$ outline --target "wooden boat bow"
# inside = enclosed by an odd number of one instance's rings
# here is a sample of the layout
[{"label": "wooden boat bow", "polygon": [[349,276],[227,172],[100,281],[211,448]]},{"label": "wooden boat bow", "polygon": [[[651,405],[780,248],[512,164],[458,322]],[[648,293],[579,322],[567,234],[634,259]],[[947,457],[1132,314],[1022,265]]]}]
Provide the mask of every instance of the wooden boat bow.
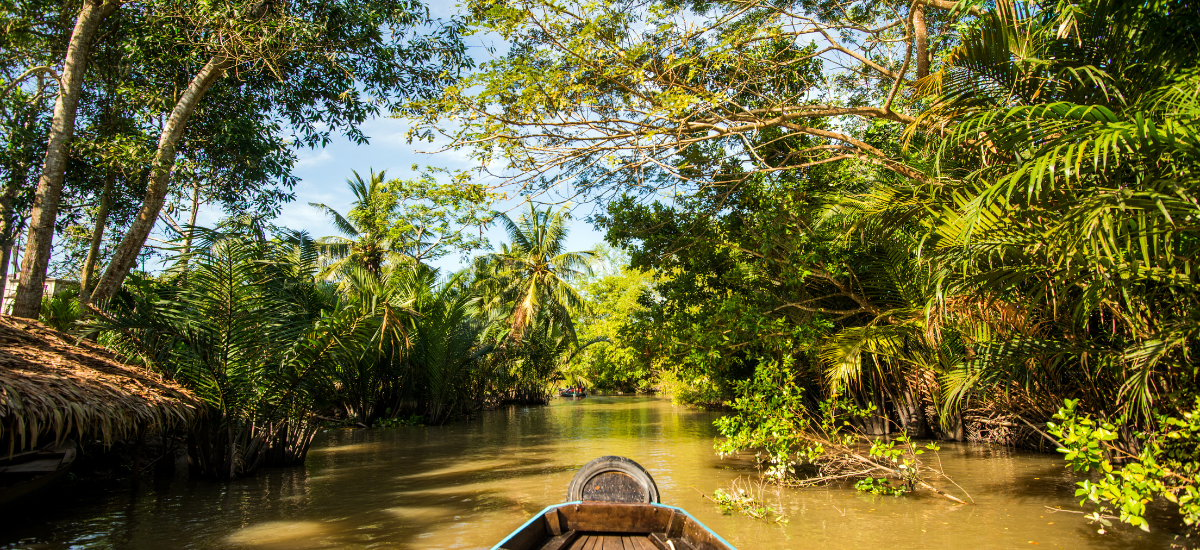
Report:
[{"label": "wooden boat bow", "polygon": [[623,457],[608,456],[594,460],[581,468],[569,486],[569,495],[583,495],[591,497],[550,506],[538,513],[493,548],[493,550],[735,550],[734,547],[682,509],[658,503],[658,490],[649,474],[635,462]]}]

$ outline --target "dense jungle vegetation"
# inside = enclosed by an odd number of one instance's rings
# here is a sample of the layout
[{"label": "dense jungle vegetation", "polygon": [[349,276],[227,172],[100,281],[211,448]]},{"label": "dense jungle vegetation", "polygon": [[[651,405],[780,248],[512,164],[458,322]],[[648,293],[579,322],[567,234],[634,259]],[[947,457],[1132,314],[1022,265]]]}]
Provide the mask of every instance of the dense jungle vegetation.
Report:
[{"label": "dense jungle vegetation", "polygon": [[[424,130],[449,134],[484,163],[506,161],[516,183],[534,188],[563,183],[606,207],[594,220],[630,258],[628,270],[589,290],[608,311],[625,317],[603,354],[607,379],[634,386],[651,376],[683,402],[728,407],[719,451],[757,450],[774,478],[796,484],[798,466],[816,465],[819,480],[867,470],[899,481],[884,491],[908,491],[928,478],[910,436],[1062,449],[1069,464],[1093,476],[1078,491],[1102,524],[1112,517],[1146,529],[1145,506],[1157,497],[1172,501],[1188,526],[1200,519],[1197,366],[1197,192],[1200,6],[1182,1],[918,2],[550,2],[471,3],[479,25],[512,43],[507,55],[483,65],[425,106]],[[621,301],[622,288],[645,288],[636,306]],[[874,440],[869,458],[854,445]]]},{"label": "dense jungle vegetation", "polygon": [[[1102,524],[1114,518],[1145,529],[1148,503],[1169,500],[1188,526],[1200,521],[1200,393],[1197,389],[1200,117],[1200,6],[1184,0],[946,1],[737,0],[469,1],[452,21],[433,20],[419,3],[410,0],[225,2],[84,0],[82,7],[34,1],[6,4],[0,63],[4,153],[0,157],[0,276],[19,262],[19,286],[11,315],[42,318],[101,341],[196,390],[212,410],[191,436],[190,456],[201,471],[224,478],[303,459],[319,414],[362,425],[445,420],[507,400],[538,400],[559,379],[614,390],[661,389],[682,403],[724,409],[719,452],[758,451],[770,476],[784,484],[836,479],[854,471],[894,480],[863,489],[897,493],[924,487],[933,475],[911,438],[978,441],[1058,450],[1085,478],[1078,491]],[[448,138],[477,162],[480,170],[400,180],[356,172],[348,183],[355,205],[345,214],[319,204],[343,235],[317,238],[268,223],[291,196],[296,147],[326,144],[335,131],[365,141],[360,124],[380,113],[414,120],[413,140]],[[501,191],[530,195],[564,187],[599,210],[589,220],[606,231],[607,248],[571,253],[564,248],[567,212],[528,205],[512,217],[491,211]],[[159,219],[172,239],[168,270],[153,274],[133,269]],[[79,277],[81,296],[41,300],[47,272]],[[467,56],[463,36],[493,36],[508,47],[486,62]],[[469,230],[496,222],[509,240],[489,254]],[[232,215],[216,229],[195,228],[195,211],[208,202]],[[460,273],[438,273],[428,262],[452,253],[479,255]],[[480,176],[503,166],[498,186]]]}]

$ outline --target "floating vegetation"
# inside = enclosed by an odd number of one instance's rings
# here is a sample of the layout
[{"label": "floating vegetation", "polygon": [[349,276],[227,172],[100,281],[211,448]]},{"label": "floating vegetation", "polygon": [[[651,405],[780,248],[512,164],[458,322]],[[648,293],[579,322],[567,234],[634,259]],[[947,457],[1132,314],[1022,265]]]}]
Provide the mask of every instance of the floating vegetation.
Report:
[{"label": "floating vegetation", "polygon": [[[761,478],[755,481],[739,477],[731,482],[728,490],[719,488],[715,490],[712,496],[703,495],[718,505],[724,514],[739,513],[746,516],[774,523],[787,523],[787,516],[781,512],[783,505],[778,503],[773,507],[764,500],[768,484]],[[774,487],[777,502],[779,487]]]}]

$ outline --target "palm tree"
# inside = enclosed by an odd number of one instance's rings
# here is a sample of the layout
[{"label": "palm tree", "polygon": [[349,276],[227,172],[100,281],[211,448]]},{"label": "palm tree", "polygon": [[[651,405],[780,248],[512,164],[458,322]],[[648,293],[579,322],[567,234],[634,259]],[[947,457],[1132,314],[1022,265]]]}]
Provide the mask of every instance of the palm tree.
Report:
[{"label": "palm tree", "polygon": [[350,211],[344,216],[331,207],[321,203],[309,203],[314,207],[326,213],[342,236],[326,236],[317,240],[322,254],[326,260],[326,267],[322,275],[326,277],[342,273],[349,263],[361,265],[372,273],[379,274],[386,261],[396,259],[395,239],[389,235],[397,203],[396,197],[388,190],[385,178],[386,171],[375,173],[372,169],[367,180],[363,179],[359,173],[352,171],[354,178],[345,180],[355,198]]},{"label": "palm tree", "polygon": [[351,263],[342,268],[342,290],[361,329],[360,337],[347,340],[344,346],[348,350],[347,359],[331,370],[339,388],[335,400],[345,409],[346,415],[365,427],[375,418],[387,399],[396,397],[413,386],[414,373],[402,370],[402,359],[412,345],[412,325],[417,314],[412,307],[420,297],[420,289],[402,283],[414,269],[429,269],[424,266],[400,265],[382,266],[380,272],[372,272],[361,265]]},{"label": "palm tree", "polygon": [[964,35],[943,69],[921,83],[931,104],[908,135],[929,134],[945,184],[939,189],[928,256],[952,273],[969,273],[956,284],[976,294],[1003,297],[1034,313],[1033,323],[1047,328],[1041,335],[1017,335],[995,345],[977,346],[975,360],[963,363],[955,393],[974,386],[1017,382],[1026,387],[1057,386],[1098,406],[1152,422],[1153,409],[1162,397],[1195,385],[1189,357],[1200,338],[1195,320],[1200,252],[1194,220],[1200,211],[1197,190],[1200,90],[1194,12],[1175,2],[1130,3],[1117,0],[1082,0],[1071,9],[1009,1],[1001,2]]},{"label": "palm tree", "polygon": [[484,320],[475,315],[478,298],[464,283],[467,272],[454,273],[447,281],[439,283],[437,270],[419,264],[396,277],[396,286],[411,288],[409,293],[417,297],[414,306],[419,315],[414,321],[413,347],[407,358],[411,370],[420,381],[427,404],[427,418],[430,423],[438,424],[446,421],[461,407],[470,374],[495,347],[481,340],[485,327]]},{"label": "palm tree", "polygon": [[596,254],[592,251],[565,252],[567,213],[565,207],[557,212],[539,209],[530,201],[526,212],[515,221],[506,214],[499,218],[512,242],[508,245],[502,245],[500,251],[482,257],[476,269],[488,275],[482,278],[491,289],[485,293],[485,307],[490,309],[499,308],[507,312],[509,336],[518,341],[541,314],[561,328],[572,343],[576,339],[572,315],[584,309],[585,301],[572,286],[573,282],[581,281],[592,274],[591,263]]},{"label": "palm tree", "polygon": [[342,362],[340,341],[346,338],[341,305],[327,284],[313,282],[316,256],[312,241],[302,234],[284,234],[275,239],[265,239],[260,225],[226,221],[221,230],[196,229],[197,246],[186,252],[179,248],[167,284],[147,282],[90,323],[100,331],[107,344],[188,388],[207,404],[202,420],[192,427],[189,455],[196,470],[209,476],[231,478],[251,473],[261,466],[301,463],[317,427],[311,415],[328,392],[325,371]]}]

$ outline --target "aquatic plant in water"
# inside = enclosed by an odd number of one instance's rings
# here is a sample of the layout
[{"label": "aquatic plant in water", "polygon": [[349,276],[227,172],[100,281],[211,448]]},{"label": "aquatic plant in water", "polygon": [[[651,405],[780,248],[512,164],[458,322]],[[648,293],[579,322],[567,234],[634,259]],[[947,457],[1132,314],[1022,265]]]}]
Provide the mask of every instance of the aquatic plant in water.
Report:
[{"label": "aquatic plant in water", "polygon": [[[719,488],[715,490],[712,496],[702,495],[718,505],[723,513],[728,514],[736,512],[749,517],[765,520],[774,523],[787,523],[787,516],[782,513],[782,504],[777,504],[778,508],[773,508],[765,502],[764,497],[767,483],[761,478],[756,481],[744,480],[740,477],[731,482],[728,490]],[[778,497],[778,488],[775,496]]]}]

